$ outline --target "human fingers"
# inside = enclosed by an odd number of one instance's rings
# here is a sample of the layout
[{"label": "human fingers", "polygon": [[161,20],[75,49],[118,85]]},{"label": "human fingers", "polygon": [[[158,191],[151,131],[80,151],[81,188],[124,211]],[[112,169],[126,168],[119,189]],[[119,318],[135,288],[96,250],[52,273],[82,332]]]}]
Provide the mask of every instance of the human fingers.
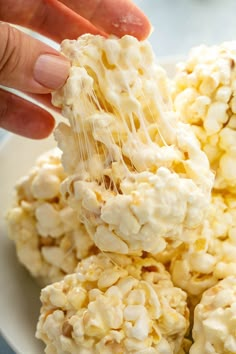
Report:
[{"label": "human fingers", "polygon": [[1,40],[0,49],[0,84],[9,87],[33,93],[48,93],[55,89],[60,88],[65,82],[68,77],[70,65],[68,60],[52,48],[5,23],[0,23],[0,36]]},{"label": "human fingers", "polygon": [[95,25],[97,27],[102,29],[107,33],[116,35],[120,37],[126,34],[129,34],[134,36],[141,40],[146,38],[150,33],[151,29],[151,25],[148,19],[138,7],[130,0],[58,0],[60,1],[85,18]]},{"label": "human fingers", "polygon": [[105,35],[105,33],[98,29],[87,20],[73,11],[57,0],[8,0],[6,1],[0,1],[0,20],[2,21],[19,25],[29,28],[60,43],[64,38],[73,39],[77,39],[81,34],[88,33]]},{"label": "human fingers", "polygon": [[54,119],[51,114],[39,107],[17,96],[12,93],[0,89],[0,127],[12,132],[29,138],[36,139],[41,139],[46,137],[50,134],[54,127]]}]

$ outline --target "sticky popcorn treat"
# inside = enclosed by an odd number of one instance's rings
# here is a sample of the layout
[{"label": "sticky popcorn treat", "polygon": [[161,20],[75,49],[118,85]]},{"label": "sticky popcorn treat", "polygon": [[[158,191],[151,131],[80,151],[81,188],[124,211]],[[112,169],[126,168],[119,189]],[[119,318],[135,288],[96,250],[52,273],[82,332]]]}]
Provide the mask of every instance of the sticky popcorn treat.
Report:
[{"label": "sticky popcorn treat", "polygon": [[87,233],[83,225],[79,223],[75,213],[72,208],[63,201],[60,191],[60,185],[66,176],[61,164],[61,153],[59,149],[54,149],[40,156],[36,164],[27,175],[20,180],[16,186],[15,191],[15,201],[7,216],[7,221],[9,233],[9,237],[15,242],[18,257],[20,261],[40,283],[45,284],[61,279],[66,274],[74,272],[79,260],[91,254],[96,248]]},{"label": "sticky popcorn treat", "polygon": [[185,290],[190,296],[197,297],[199,301],[203,292],[214,285],[220,280],[232,275],[236,276],[236,260],[235,256],[236,252],[236,199],[234,195],[228,194],[222,195],[219,193],[214,192],[212,196],[212,200],[207,219],[199,231],[198,238],[192,245],[185,244],[178,253],[174,254],[171,263],[170,270],[174,284]]},{"label": "sticky popcorn treat", "polygon": [[184,353],[181,348],[188,325],[188,311],[186,303],[186,294],[181,290],[173,286],[169,274],[162,265],[151,258],[145,258],[98,254],[83,260],[78,264],[77,273],[65,277],[63,281],[50,285],[43,289],[41,296],[42,305],[36,336],[44,341],[46,345],[45,353],[49,354],[60,353],[75,353],[92,354],[98,353],[109,354],[113,353],[120,354],[133,353],[158,354]]},{"label": "sticky popcorn treat", "polygon": [[126,36],[120,39],[112,38],[106,39],[100,36],[84,35],[76,41],[65,40],[62,44],[62,51],[72,64],[70,75],[64,87],[52,95],[54,106],[61,108],[63,115],[69,119],[70,126],[64,123],[60,124],[55,135],[59,146],[63,152],[62,163],[69,176],[63,183],[62,190],[63,195],[73,209],[78,211],[79,218],[100,250],[125,254],[140,254],[142,250],[155,254],[163,251],[169,242],[180,241],[192,242],[185,234],[185,229],[194,229],[203,221],[205,213],[209,205],[211,188],[213,184],[213,175],[210,171],[207,157],[200,149],[199,144],[189,126],[179,121],[177,114],[173,112],[169,94],[168,82],[164,72],[156,63],[150,45],[146,42],[138,42],[134,37]]},{"label": "sticky popcorn treat", "polygon": [[190,350],[190,354],[197,354],[201,353],[208,354],[232,354],[236,353],[236,335],[235,331],[236,325],[236,319],[235,315],[236,311],[236,277],[228,277],[220,282],[216,285],[208,290],[204,293],[200,303],[195,308],[193,335],[194,343]]},{"label": "sticky popcorn treat", "polygon": [[182,119],[186,122],[191,124],[193,130],[200,142],[203,150],[207,155],[212,169],[216,172],[216,178],[214,187],[218,189],[226,189],[232,193],[236,193],[236,169],[234,168],[236,161],[236,90],[236,69],[235,65],[236,55],[236,41],[232,41],[216,46],[209,47],[202,45],[191,50],[190,54],[186,61],[178,65],[177,74],[173,82],[174,89],[173,96],[175,109],[179,112]]}]

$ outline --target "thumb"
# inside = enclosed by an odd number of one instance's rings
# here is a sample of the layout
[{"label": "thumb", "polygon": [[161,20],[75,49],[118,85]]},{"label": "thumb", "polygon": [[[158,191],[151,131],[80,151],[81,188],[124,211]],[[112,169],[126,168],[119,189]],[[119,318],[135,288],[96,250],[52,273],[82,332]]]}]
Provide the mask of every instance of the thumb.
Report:
[{"label": "thumb", "polygon": [[70,66],[69,61],[54,49],[5,23],[0,23],[0,36],[1,40],[0,49],[0,84],[9,87],[32,93],[48,93],[61,87],[65,82],[68,76]]}]

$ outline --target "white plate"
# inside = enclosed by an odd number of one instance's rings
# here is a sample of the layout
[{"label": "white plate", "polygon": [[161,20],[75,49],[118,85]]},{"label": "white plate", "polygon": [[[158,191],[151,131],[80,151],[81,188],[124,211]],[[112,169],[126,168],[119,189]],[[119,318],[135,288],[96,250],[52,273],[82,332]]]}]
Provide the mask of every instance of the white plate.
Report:
[{"label": "white plate", "polygon": [[[52,137],[41,141],[34,141],[13,135],[10,135],[0,147],[0,246],[0,328],[3,335],[14,350],[19,354],[43,354],[43,346],[41,342],[35,339],[35,330],[40,308],[40,303],[39,299],[40,293],[40,289],[35,283],[22,266],[20,266],[16,258],[14,246],[10,240],[8,240],[4,217],[8,208],[10,207],[12,200],[14,186],[18,178],[26,174],[30,168],[34,165],[36,158],[43,152],[48,150],[56,145]],[[175,67],[176,59],[171,58],[161,63],[172,76]]]}]

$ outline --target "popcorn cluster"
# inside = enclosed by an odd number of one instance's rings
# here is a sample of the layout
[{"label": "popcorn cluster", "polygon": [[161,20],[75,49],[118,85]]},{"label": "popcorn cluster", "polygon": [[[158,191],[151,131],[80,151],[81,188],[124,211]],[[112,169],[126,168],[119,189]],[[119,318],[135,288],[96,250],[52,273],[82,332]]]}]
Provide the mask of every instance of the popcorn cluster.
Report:
[{"label": "popcorn cluster", "polygon": [[15,189],[15,197],[14,204],[7,214],[8,232],[11,239],[15,242],[18,257],[20,261],[41,284],[47,284],[61,279],[67,274],[73,273],[80,259],[90,255],[95,252],[96,248],[87,233],[83,225],[79,223],[74,210],[64,202],[60,192],[60,185],[66,177],[66,175],[61,164],[61,153],[59,149],[54,149],[40,156],[35,165],[28,174],[19,181]]},{"label": "popcorn cluster", "polygon": [[212,169],[216,172],[215,187],[220,190],[225,189],[235,194],[236,190],[236,169],[234,168],[236,161],[235,143],[236,135],[236,68],[236,41],[231,41],[218,46],[207,47],[203,45],[195,48],[191,51],[188,58],[185,62],[178,65],[177,72],[174,82],[174,90],[173,95],[175,108],[180,114],[182,119],[190,124],[201,144],[202,150],[207,154]]},{"label": "popcorn cluster", "polygon": [[63,281],[50,285],[43,290],[41,295],[42,307],[36,335],[46,343],[46,354],[63,353],[123,353],[155,353],[164,354],[178,353],[188,326],[188,310],[186,302],[186,294],[180,289],[173,286],[169,274],[162,265],[151,258],[145,258],[100,254],[81,261],[78,266],[76,274],[66,276]]},{"label": "popcorn cluster", "polygon": [[119,40],[115,38],[106,39],[100,36],[84,35],[76,41],[65,40],[62,44],[62,52],[71,60],[72,66],[69,77],[64,87],[53,94],[53,104],[62,109],[63,115],[69,119],[70,125],[60,124],[56,132],[56,139],[63,152],[62,163],[69,176],[63,183],[62,192],[69,204],[78,212],[78,216],[83,223],[97,246],[100,250],[125,254],[140,254],[144,251],[154,254],[162,252],[169,242],[193,242],[187,238],[195,233],[186,234],[186,230],[195,228],[200,225],[209,206],[211,189],[213,184],[213,175],[209,168],[209,163],[198,142],[188,125],[181,123],[173,109],[169,96],[168,82],[164,71],[156,64],[151,48],[147,42],[139,42],[133,37],[125,36]]}]

